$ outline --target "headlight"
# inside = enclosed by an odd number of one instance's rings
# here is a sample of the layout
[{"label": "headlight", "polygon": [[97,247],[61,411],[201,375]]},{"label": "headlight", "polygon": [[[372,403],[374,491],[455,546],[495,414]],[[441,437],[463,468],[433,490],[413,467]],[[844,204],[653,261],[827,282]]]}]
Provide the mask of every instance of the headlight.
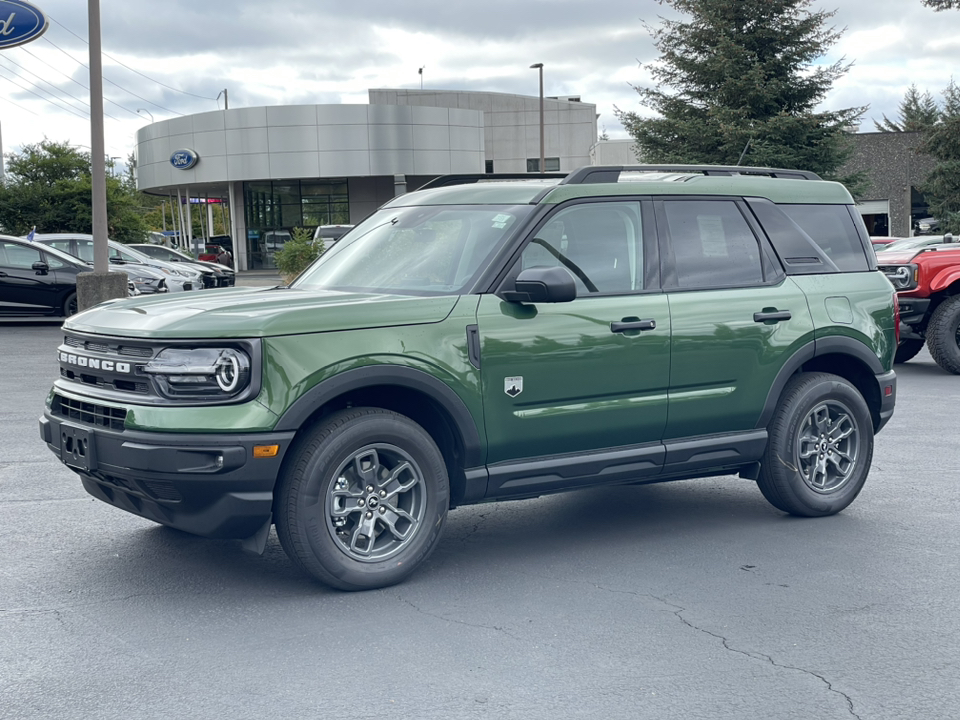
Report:
[{"label": "headlight", "polygon": [[883,267],[882,270],[886,276],[891,282],[896,290],[903,291],[914,289],[918,284],[918,266],[914,264],[906,264],[908,265],[890,266]]},{"label": "headlight", "polygon": [[144,372],[153,376],[160,394],[168,398],[206,400],[227,399],[235,397],[248,387],[251,377],[251,358],[243,351],[232,348],[166,348],[144,366]]}]

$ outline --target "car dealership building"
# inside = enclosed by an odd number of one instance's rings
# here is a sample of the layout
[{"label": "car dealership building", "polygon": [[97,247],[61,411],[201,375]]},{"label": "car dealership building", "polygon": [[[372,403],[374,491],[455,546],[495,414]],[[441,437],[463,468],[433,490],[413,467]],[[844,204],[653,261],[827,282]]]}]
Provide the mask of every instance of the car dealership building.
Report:
[{"label": "car dealership building", "polygon": [[[190,215],[206,206],[210,227],[216,203],[229,202],[235,259],[239,270],[272,266],[276,238],[287,236],[291,228],[358,222],[391,198],[417,188],[433,177],[448,173],[538,172],[540,163],[540,98],[499,93],[373,89],[368,105],[303,105],[238,108],[179,117],[149,124],[138,131],[136,141],[136,178],[140,191],[168,197],[182,210],[183,228],[191,228]],[[545,171],[568,171],[591,163],[591,150],[597,141],[597,108],[574,97],[544,98],[543,127]]]}]

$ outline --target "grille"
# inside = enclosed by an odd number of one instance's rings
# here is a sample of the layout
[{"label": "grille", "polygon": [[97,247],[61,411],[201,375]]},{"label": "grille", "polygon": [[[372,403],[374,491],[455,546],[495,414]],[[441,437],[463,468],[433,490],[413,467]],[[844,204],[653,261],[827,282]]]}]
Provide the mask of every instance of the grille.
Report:
[{"label": "grille", "polygon": [[182,496],[171,482],[159,480],[135,480],[98,472],[93,475],[98,482],[139,498],[169,503],[178,503],[183,500]]},{"label": "grille", "polygon": [[151,358],[153,354],[152,348],[143,347],[121,346],[118,350],[118,354],[126,356],[149,358]]},{"label": "grille", "polygon": [[55,393],[52,409],[52,413],[66,419],[119,431],[124,430],[124,423],[127,412],[125,409],[115,408],[84,401],[75,400]]},{"label": "grille", "polygon": [[126,392],[145,394],[149,392],[149,384],[145,381],[135,381],[119,379],[110,380],[94,375],[77,372],[61,367],[60,371],[61,377],[95,387]]},{"label": "grille", "polygon": [[85,341],[72,337],[65,337],[65,344],[72,347],[76,347],[91,351],[101,352],[105,353],[109,351],[109,347],[106,343],[102,343],[91,341]]}]

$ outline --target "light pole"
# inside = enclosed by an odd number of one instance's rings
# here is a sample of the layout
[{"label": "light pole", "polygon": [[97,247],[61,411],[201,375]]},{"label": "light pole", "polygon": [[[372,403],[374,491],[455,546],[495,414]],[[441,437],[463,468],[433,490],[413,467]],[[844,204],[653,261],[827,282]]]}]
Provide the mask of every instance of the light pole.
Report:
[{"label": "light pole", "polygon": [[152,114],[149,110],[142,108],[138,108],[136,112],[139,114],[141,113],[145,113],[150,117],[150,121],[151,123],[155,122]]},{"label": "light pole", "polygon": [[535,63],[530,66],[531,69],[538,69],[539,73],[539,118],[540,148],[539,171],[542,175],[545,171],[544,129],[544,97],[543,74],[543,63]]}]

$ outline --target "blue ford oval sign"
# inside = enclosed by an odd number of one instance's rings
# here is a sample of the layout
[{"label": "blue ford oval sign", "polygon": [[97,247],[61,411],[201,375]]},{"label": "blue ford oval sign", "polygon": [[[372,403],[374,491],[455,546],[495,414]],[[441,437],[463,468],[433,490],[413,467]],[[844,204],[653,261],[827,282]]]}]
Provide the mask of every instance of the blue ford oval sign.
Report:
[{"label": "blue ford oval sign", "polygon": [[170,158],[171,165],[176,169],[185,170],[189,169],[196,165],[199,158],[198,154],[194,150],[185,148],[174,151]]},{"label": "blue ford oval sign", "polygon": [[21,0],[0,0],[0,50],[24,44],[36,39],[46,31],[49,21],[41,10]]}]

